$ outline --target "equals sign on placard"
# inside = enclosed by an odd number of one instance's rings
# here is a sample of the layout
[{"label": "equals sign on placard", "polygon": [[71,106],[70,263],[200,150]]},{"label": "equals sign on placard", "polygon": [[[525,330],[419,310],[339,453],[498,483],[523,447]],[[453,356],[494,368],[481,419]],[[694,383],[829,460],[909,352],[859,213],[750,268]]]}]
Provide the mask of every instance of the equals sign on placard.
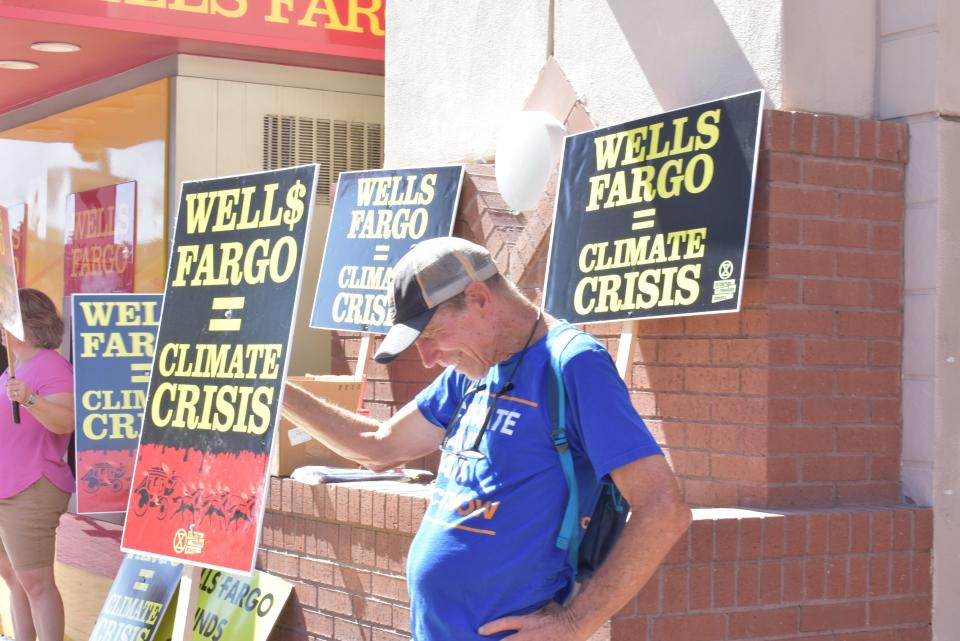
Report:
[{"label": "equals sign on placard", "polygon": [[141,569],[138,574],[141,580],[134,583],[133,588],[134,590],[146,592],[149,588],[148,580],[153,577],[155,573],[153,570],[145,569]]},{"label": "equals sign on placard", "polygon": [[379,244],[375,245],[374,252],[373,260],[377,262],[386,262],[389,257],[390,244]]},{"label": "equals sign on placard", "polygon": [[215,311],[225,310],[224,313],[225,318],[211,318],[208,325],[208,331],[239,331],[242,323],[242,319],[233,317],[234,310],[240,310],[244,308],[245,301],[245,297],[214,297],[212,303],[212,310]]},{"label": "equals sign on placard", "polygon": [[131,377],[131,383],[149,383],[152,363],[130,363]]},{"label": "equals sign on placard", "polygon": [[630,228],[634,231],[637,231],[653,227],[655,223],[653,219],[656,212],[655,208],[650,208],[648,209],[640,210],[633,212],[633,222]]}]

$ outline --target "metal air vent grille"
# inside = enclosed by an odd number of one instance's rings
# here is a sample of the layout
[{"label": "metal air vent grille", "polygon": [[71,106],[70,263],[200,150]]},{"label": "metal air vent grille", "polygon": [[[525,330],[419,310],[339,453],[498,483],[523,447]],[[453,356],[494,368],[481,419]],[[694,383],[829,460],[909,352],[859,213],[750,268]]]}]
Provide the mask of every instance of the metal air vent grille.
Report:
[{"label": "metal air vent grille", "polygon": [[320,163],[320,171],[316,197],[319,204],[330,204],[340,172],[381,168],[383,160],[383,128],[381,124],[284,115],[266,114],[263,120],[263,168],[268,170],[310,163]]}]

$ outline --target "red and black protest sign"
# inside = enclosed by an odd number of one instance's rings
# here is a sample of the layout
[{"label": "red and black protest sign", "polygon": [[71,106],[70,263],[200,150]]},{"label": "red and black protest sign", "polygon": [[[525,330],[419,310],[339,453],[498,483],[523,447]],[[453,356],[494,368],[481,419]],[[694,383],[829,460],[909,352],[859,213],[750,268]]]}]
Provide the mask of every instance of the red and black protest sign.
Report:
[{"label": "red and black protest sign", "polygon": [[253,569],[266,496],[270,451],[277,422],[292,333],[292,319],[297,304],[306,236],[315,190],[317,166],[311,165],[282,170],[183,183],[173,247],[122,544],[124,551],[149,553],[194,564],[248,573]]},{"label": "red and black protest sign", "polygon": [[87,292],[134,292],[137,193],[136,182],[128,182],[70,194],[67,199],[67,224],[64,254],[64,294]]},{"label": "red and black protest sign", "polygon": [[738,311],[741,298],[764,92],[756,91],[572,136],[565,139],[545,288],[545,309],[574,323],[617,321],[644,318]]},{"label": "red and black protest sign", "polygon": [[342,172],[339,177],[310,324],[314,328],[386,334],[391,325],[389,295],[393,280],[392,267],[414,244],[434,237],[449,236],[453,228],[464,171],[463,164],[433,167]]}]

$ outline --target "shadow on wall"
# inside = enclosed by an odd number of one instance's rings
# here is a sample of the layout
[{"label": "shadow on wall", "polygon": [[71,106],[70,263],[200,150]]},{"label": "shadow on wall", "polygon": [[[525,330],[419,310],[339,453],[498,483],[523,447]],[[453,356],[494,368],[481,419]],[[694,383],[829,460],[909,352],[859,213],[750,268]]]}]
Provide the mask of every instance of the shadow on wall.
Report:
[{"label": "shadow on wall", "polygon": [[[662,108],[668,110],[717,98],[762,88],[761,82],[713,0],[673,0],[669,3],[658,0],[608,0],[609,6]],[[771,108],[769,94],[766,107]]]}]

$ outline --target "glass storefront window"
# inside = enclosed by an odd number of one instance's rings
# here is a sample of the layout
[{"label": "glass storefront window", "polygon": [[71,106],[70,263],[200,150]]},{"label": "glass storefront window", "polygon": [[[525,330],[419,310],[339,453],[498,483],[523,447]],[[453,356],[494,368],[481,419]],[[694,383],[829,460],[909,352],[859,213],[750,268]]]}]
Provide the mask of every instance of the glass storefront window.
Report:
[{"label": "glass storefront window", "polygon": [[69,194],[130,181],[137,183],[137,205],[134,289],[138,292],[159,292],[163,291],[166,262],[166,180],[169,121],[169,80],[163,79],[77,107],[0,133],[0,205],[8,206],[26,202],[27,217],[25,286],[40,289],[61,305],[64,291],[64,252],[67,200]]}]

